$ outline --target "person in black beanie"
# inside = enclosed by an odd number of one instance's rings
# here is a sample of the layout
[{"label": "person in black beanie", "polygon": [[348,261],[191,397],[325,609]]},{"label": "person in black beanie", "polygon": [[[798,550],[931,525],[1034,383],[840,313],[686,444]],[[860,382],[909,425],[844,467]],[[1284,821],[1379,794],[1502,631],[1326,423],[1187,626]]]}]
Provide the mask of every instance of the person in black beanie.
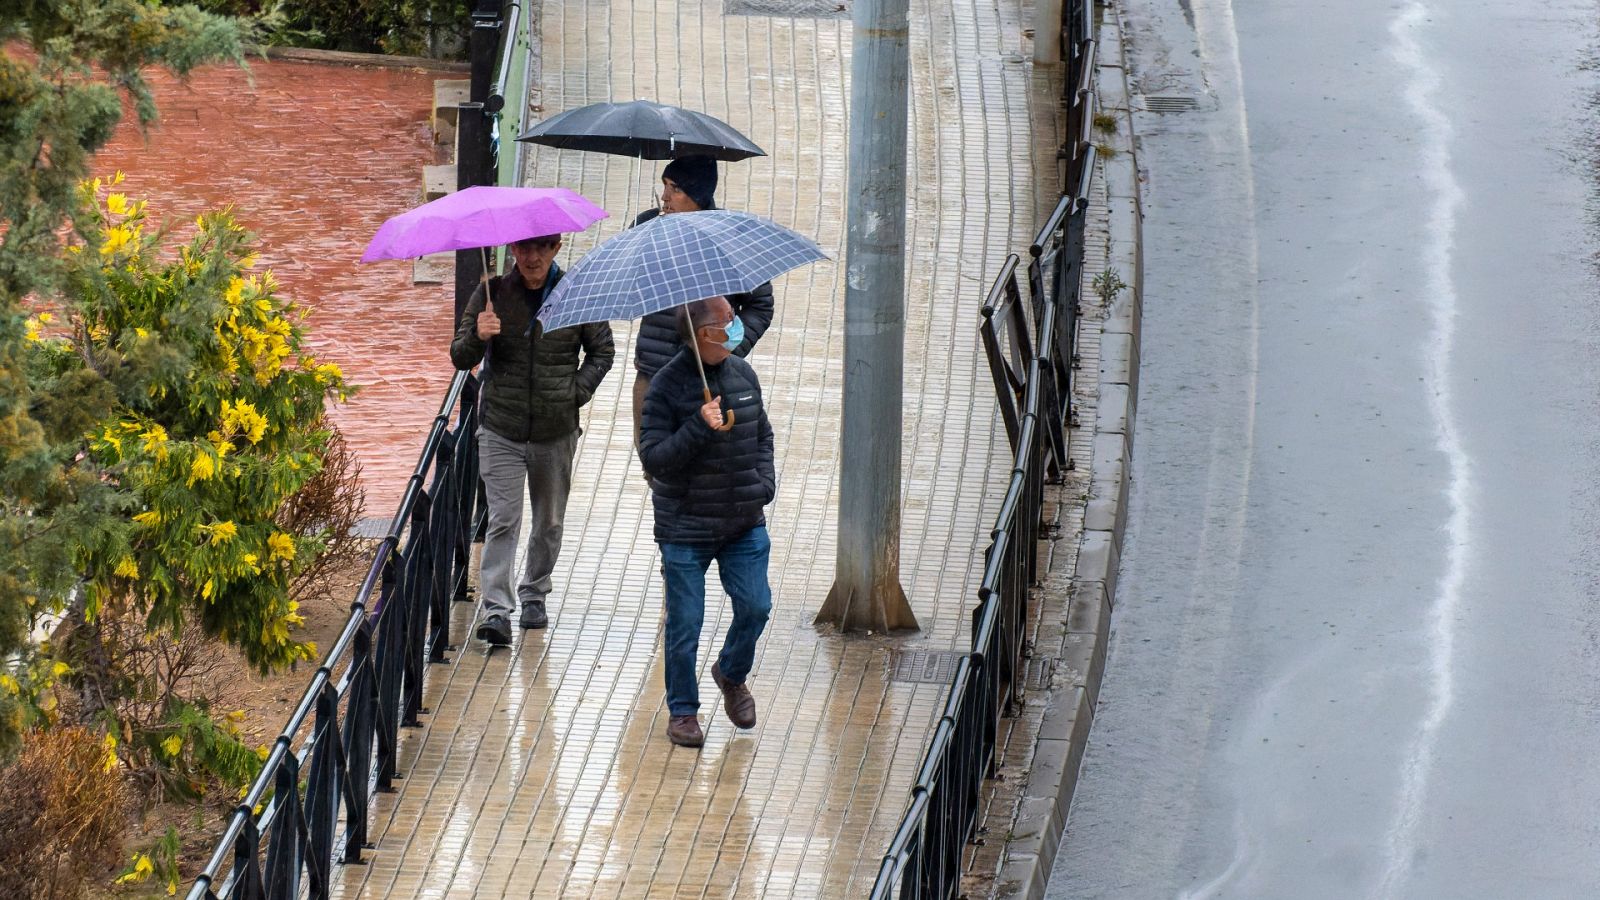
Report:
[{"label": "person in black beanie", "polygon": [[[710,156],[694,155],[674,159],[663,168],[660,208],[643,211],[635,220],[634,226],[643,225],[659,215],[715,209],[715,193],[718,182],[717,161]],[[635,428],[635,448],[639,445],[640,424],[645,395],[654,375],[684,347],[680,334],[682,312],[679,307],[650,314],[642,318],[638,327],[634,358],[636,377],[633,393],[633,412]],[[728,295],[727,299],[743,323],[745,338],[732,353],[741,358],[746,357],[771,324],[774,314],[772,286],[768,281],[748,293]]]},{"label": "person in black beanie", "polygon": [[[718,184],[718,173],[716,160],[707,156],[685,156],[671,161],[664,168],[662,174],[661,212],[677,212],[715,209],[714,195]],[[636,220],[636,224],[654,217],[655,211],[646,211]]]}]

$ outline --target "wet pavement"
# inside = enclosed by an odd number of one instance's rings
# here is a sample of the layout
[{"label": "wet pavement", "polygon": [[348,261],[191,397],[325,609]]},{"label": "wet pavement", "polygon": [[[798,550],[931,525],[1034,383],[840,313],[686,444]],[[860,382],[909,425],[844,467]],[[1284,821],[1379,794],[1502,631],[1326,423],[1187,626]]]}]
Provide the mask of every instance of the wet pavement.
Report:
[{"label": "wet pavement", "polygon": [[[335,897],[840,897],[865,895],[899,818],[948,684],[896,678],[895,651],[964,649],[987,536],[1009,475],[1009,459],[976,329],[984,291],[1006,253],[1023,248],[1058,195],[1053,166],[1057,108],[1049,73],[1034,74],[1024,33],[1032,9],[1019,2],[913,4],[911,156],[902,582],[925,632],[905,638],[841,637],[811,625],[833,578],[843,289],[843,223],[850,32],[845,20],[724,16],[721,2],[590,4],[549,0],[543,4],[542,98],[547,114],[599,100],[644,97],[705,110],[747,133],[772,155],[724,167],[718,205],[760,213],[815,237],[835,260],[807,267],[776,282],[777,319],[750,359],[761,377],[777,437],[779,496],[768,510],[775,609],[750,682],[761,716],[756,730],[737,733],[722,715],[708,673],[700,680],[707,745],[697,752],[668,743],[659,650],[662,596],[647,493],[631,448],[632,324],[616,325],[622,355],[585,413],[548,631],[520,633],[511,649],[491,654],[468,636],[472,609],[455,607],[453,662],[431,671],[423,729],[406,735],[400,792],[376,799],[378,830],[368,864],[338,869]],[[659,177],[655,164],[541,149],[530,157],[526,183],[575,187],[613,212],[614,218],[567,242],[566,263],[619,229]],[[702,647],[716,645],[731,615],[713,586]],[[979,863],[996,871],[1001,841]],[[1037,614],[1064,618],[1059,606]]]},{"label": "wet pavement", "polygon": [[1589,897],[1600,891],[1596,846],[1600,775],[1591,762],[1600,734],[1597,578],[1600,317],[1595,312],[1595,36],[1592,5],[1564,1],[1528,10],[1484,2],[1236,5],[1214,0],[1174,7],[1134,0],[1123,4],[1138,92],[1198,100],[1193,112],[1139,114],[1140,166],[1146,172],[1144,348],[1130,523],[1101,703],[1049,895],[1062,898]]},{"label": "wet pavement", "polygon": [[164,74],[152,74],[161,121],[142,136],[131,113],[95,162],[97,172],[125,171],[129,196],[149,198],[152,215],[181,229],[200,212],[233,204],[238,218],[259,236],[261,265],[277,274],[283,293],[311,310],[309,347],[319,359],[337,363],[362,391],[333,416],[362,463],[367,516],[392,516],[451,373],[447,353],[453,305],[452,285],[412,285],[410,262],[357,263],[367,242],[385,217],[421,203],[422,166],[435,162],[429,123],[436,72],[399,68],[332,65],[255,58],[248,72],[229,66],[202,67],[184,83]]}]

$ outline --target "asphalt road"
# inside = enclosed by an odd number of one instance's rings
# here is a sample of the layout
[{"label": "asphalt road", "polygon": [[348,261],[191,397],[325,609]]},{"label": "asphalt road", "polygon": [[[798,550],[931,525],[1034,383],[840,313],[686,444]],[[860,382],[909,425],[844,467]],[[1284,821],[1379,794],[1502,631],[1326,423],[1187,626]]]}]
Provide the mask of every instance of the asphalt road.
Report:
[{"label": "asphalt road", "polygon": [[1135,114],[1146,187],[1144,336],[1130,526],[1100,708],[1048,896],[1056,898],[1558,898],[1600,897],[1600,610],[1594,601],[1600,578],[1600,312],[1596,312],[1600,29],[1594,3],[1493,4],[1484,0],[1352,0],[1348,3],[1123,0],[1135,95],[1194,97],[1194,111]]}]

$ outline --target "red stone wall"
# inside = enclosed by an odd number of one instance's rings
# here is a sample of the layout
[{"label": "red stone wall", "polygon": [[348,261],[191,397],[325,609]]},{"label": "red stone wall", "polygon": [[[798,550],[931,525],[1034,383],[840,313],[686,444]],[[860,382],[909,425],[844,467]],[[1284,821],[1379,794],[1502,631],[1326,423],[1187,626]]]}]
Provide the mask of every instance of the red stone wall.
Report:
[{"label": "red stone wall", "polygon": [[363,463],[368,516],[391,516],[452,371],[448,358],[453,290],[450,285],[412,285],[410,261],[357,262],[366,244],[385,217],[421,203],[421,167],[435,161],[429,121],[435,73],[393,68],[341,66],[256,59],[248,71],[220,66],[203,68],[181,83],[164,75],[153,77],[161,121],[142,135],[130,111],[114,141],[97,158],[97,172],[125,171],[127,194],[149,199],[153,215],[175,223],[191,222],[198,212],[232,203],[239,219],[259,235],[262,265],[275,271],[284,292],[311,310],[312,351],[319,359],[337,363],[362,391],[334,416]]}]

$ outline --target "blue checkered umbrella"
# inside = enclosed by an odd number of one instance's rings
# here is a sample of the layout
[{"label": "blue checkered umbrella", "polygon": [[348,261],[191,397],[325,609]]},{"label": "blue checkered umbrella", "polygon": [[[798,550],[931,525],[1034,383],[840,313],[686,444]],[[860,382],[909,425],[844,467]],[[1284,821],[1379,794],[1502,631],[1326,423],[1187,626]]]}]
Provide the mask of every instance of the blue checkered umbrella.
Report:
[{"label": "blue checkered umbrella", "polygon": [[798,266],[827,258],[814,242],[789,229],[757,216],[725,209],[664,214],[601,244],[569,269],[539,310],[538,319],[550,330],[597,321],[633,319],[700,299],[749,291]]}]

